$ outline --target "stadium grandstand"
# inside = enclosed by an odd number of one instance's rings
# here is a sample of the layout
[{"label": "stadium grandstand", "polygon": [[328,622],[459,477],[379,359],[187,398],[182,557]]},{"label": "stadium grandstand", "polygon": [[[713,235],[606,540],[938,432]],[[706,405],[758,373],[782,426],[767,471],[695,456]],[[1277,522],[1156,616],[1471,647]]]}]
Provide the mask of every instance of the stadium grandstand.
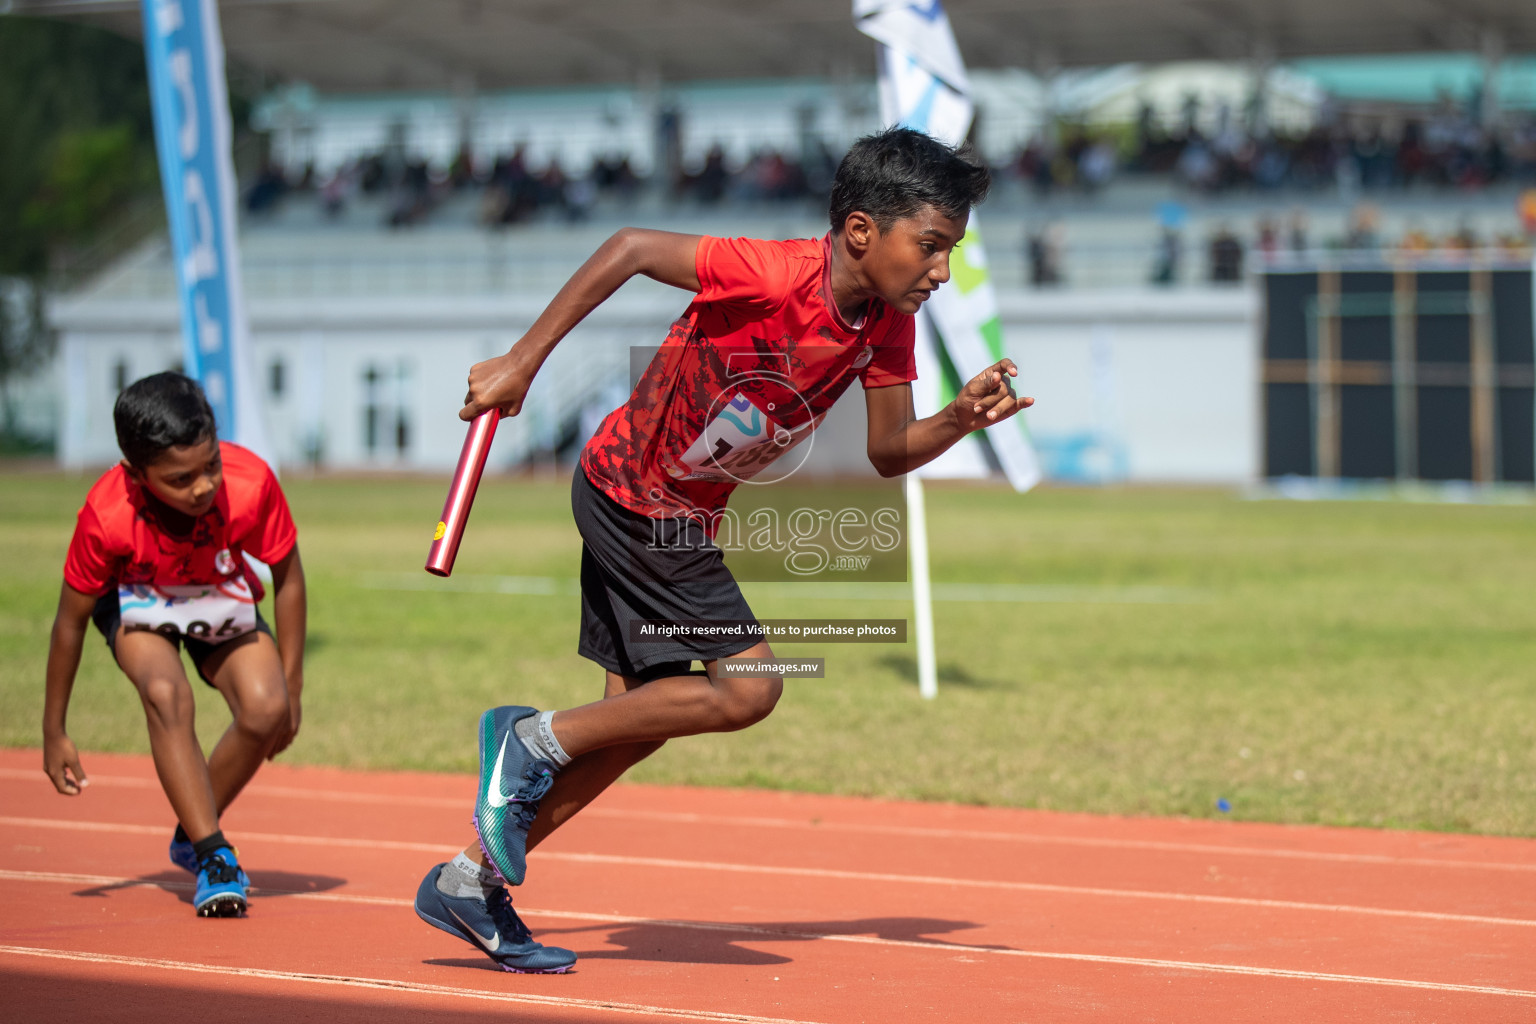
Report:
[{"label": "stadium grandstand", "polygon": [[[424,5],[395,0],[245,1],[221,8],[229,61],[260,86],[242,144],[241,260],[265,402],[283,462],[337,468],[442,469],[451,464],[463,429],[453,415],[467,365],[508,346],[585,254],[622,224],[779,237],[823,234],[825,187],[845,146],[878,124],[872,52],[843,5],[791,0],[768,4],[605,2],[559,6],[519,2]],[[996,189],[977,214],[1011,349],[1043,400],[1027,416],[1049,472],[1059,478],[1240,482],[1264,477],[1261,272],[1342,257],[1375,266],[1529,267],[1536,215],[1536,57],[1536,14],[1528,4],[1489,0],[1448,11],[1404,1],[1233,5],[950,1],[948,5],[978,110],[972,141],[996,170]],[[177,362],[181,344],[168,246],[154,235],[114,252],[50,304],[60,343],[52,380],[59,460],[80,467],[116,457],[106,410],[122,383]],[[650,344],[682,304],[663,287],[632,284],[561,348],[495,458],[506,465],[563,459],[626,388],[630,348]],[[9,14],[74,19],[134,37],[140,5],[123,0],[9,0]]]}]

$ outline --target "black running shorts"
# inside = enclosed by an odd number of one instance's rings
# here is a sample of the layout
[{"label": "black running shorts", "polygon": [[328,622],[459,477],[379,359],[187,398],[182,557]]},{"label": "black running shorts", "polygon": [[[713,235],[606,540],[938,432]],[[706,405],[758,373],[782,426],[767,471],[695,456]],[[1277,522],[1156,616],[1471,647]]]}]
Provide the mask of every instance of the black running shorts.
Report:
[{"label": "black running shorts", "polygon": [[597,489],[578,466],[573,479],[571,508],[584,543],[581,566],[581,631],[578,653],[612,672],[645,680],[690,673],[693,661],[707,661],[735,655],[755,645],[760,637],[742,634],[720,639],[692,637],[636,638],[632,622],[755,623],[756,619],[716,546],[696,519],[653,519],[625,508]]}]

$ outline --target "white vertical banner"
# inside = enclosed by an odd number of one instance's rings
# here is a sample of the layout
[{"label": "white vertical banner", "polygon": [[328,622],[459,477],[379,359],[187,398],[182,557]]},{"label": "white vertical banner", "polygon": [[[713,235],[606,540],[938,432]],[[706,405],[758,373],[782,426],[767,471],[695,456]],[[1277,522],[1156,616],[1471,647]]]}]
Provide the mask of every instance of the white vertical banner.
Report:
[{"label": "white vertical banner", "polygon": [[[955,147],[964,141],[974,117],[967,73],[941,0],[853,0],[856,27],[877,42],[882,122],[918,130]],[[913,386],[914,407],[920,417],[936,413],[954,394],[945,394],[943,356],[947,358],[962,383],[1004,356],[1001,321],[978,228],[972,220],[961,245],[951,254],[951,282],[931,296],[917,315],[916,355],[919,377]],[[931,700],[938,693],[924,494],[920,477],[980,477],[989,473],[980,440],[973,435],[907,477],[906,486],[920,696]],[[986,439],[1012,487],[1024,492],[1040,481],[1040,469],[1020,415],[986,430]]]},{"label": "white vertical banner", "polygon": [[220,27],[216,0],[141,0],[157,149],[181,307],[186,373],[201,382],[217,421],[220,437],[244,445],[275,466],[258,404],[236,242],[235,204],[238,192],[232,165],[232,134]]},{"label": "white vertical banner", "polygon": [[[913,128],[954,146],[963,142],[971,126],[974,111],[965,68],[941,0],[854,0],[853,11],[857,28],[877,42],[882,122]],[[932,326],[940,344],[962,382],[1004,356],[1001,320],[979,231],[973,220],[961,245],[951,257],[951,283],[932,295],[918,315]],[[1040,481],[1040,468],[1021,415],[986,430],[985,437],[1011,485],[1021,492]],[[970,437],[918,472],[926,478],[985,475],[985,462],[979,450],[980,439]],[[914,401],[918,415],[931,415],[947,401],[940,374],[933,374],[914,385]],[[936,351],[919,355],[919,365],[940,366]]]}]

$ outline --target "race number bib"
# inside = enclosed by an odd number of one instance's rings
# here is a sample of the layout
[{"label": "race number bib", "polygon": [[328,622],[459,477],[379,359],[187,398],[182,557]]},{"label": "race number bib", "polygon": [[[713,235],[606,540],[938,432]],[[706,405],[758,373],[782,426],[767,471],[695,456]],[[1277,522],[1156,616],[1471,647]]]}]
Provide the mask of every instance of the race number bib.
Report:
[{"label": "race number bib", "polygon": [[217,644],[242,636],[256,629],[256,603],[248,584],[243,578],[237,577],[218,584],[160,586],[146,585],[119,586],[120,618],[125,629],[131,631],[154,631],[170,637],[180,636]]},{"label": "race number bib", "polygon": [[781,426],[743,394],[737,394],[719,412],[681,457],[673,475],[684,480],[747,481],[815,430],[816,419],[792,430]]}]

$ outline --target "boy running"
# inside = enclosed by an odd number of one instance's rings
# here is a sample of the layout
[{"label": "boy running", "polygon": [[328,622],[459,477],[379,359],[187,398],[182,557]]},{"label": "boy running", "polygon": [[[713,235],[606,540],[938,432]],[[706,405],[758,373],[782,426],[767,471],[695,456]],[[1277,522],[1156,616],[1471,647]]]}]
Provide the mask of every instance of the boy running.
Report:
[{"label": "boy running", "polygon": [[[196,876],[193,906],[200,917],[237,917],[246,911],[249,880],[220,829],[220,816],[262,763],[288,748],[299,728],[306,618],[305,586],[293,521],[276,477],[262,460],[244,448],[216,439],[214,415],[196,382],[169,371],[142,379],[122,392],[113,411],[123,461],[101,477],[88,494],[69,548],[47,663],[43,766],[59,793],[78,796],[89,783],[66,728],[66,714],[88,624],[92,619],[142,700],[156,772],[178,821],[169,850],[171,861]],[[178,654],[184,644],[202,680],[222,693],[234,716],[231,724],[206,760],[194,729],[194,696]],[[272,566],[277,644],[258,609],[262,583],[246,568],[245,551]]]},{"label": "boy running", "polygon": [[472,367],[463,420],[492,408],[515,416],[538,369],[558,340],[637,273],[696,294],[625,404],[608,416],[583,451],[572,487],[573,511],[582,539],[580,653],[607,671],[603,700],[558,712],[515,706],[487,710],[479,724],[480,777],[474,818],[478,839],[447,864],[432,867],[418,889],[416,911],[425,921],[479,946],[507,971],[562,972],[574,965],[575,953],[535,942],[512,908],[505,887],[523,882],[526,853],[669,738],[742,729],[768,716],[783,690],[778,676],[742,677],[719,672],[720,659],[771,659],[770,646],[757,637],[640,639],[630,626],[641,621],[757,621],[711,538],[731,490],[809,434],[855,378],[865,387],[869,459],[881,476],[900,476],[934,459],[970,432],[1003,420],[1032,403],[1011,389],[1018,369],[1006,358],[972,378],[944,411],[922,420],[915,416],[910,384],[915,377],[913,316],[932,291],[949,280],[949,257],[990,182],[986,168],[920,132],[893,128],[858,141],[839,166],[830,201],[831,233],[819,240],[769,241],[711,238],[628,228],[613,236],[580,268],[510,352]]}]

